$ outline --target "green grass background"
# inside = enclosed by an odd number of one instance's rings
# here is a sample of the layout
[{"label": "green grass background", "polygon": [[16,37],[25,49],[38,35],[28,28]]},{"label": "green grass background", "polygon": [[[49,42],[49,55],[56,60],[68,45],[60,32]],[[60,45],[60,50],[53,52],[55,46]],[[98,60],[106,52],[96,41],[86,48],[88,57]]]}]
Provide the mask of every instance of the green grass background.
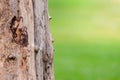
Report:
[{"label": "green grass background", "polygon": [[56,80],[120,80],[120,1],[118,0],[49,0],[49,12],[52,17],[52,19],[50,22],[50,27],[54,40],[55,40],[54,45],[55,50],[54,57],[55,77]]}]

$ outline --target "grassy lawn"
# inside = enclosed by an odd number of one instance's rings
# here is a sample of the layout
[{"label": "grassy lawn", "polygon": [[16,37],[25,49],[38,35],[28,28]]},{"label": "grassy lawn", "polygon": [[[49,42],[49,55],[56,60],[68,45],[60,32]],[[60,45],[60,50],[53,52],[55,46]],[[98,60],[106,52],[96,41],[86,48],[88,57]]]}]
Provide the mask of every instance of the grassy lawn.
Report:
[{"label": "grassy lawn", "polygon": [[55,68],[55,79],[58,80],[120,80],[120,1],[118,0],[49,0],[49,10],[50,14],[53,18],[50,23],[51,29],[52,34],[55,41],[54,45],[55,49],[55,54],[54,52],[55,58],[54,64]]}]

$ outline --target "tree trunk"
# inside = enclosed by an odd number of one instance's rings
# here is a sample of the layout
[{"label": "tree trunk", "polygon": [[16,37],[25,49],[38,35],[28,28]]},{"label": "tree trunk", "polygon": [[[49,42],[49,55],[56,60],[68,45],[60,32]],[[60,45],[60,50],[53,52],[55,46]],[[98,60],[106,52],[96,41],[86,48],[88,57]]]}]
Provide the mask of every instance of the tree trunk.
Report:
[{"label": "tree trunk", "polygon": [[48,8],[47,4],[47,0],[0,0],[0,52],[0,80],[54,80],[53,63],[53,53],[52,40],[51,35],[49,29]]}]

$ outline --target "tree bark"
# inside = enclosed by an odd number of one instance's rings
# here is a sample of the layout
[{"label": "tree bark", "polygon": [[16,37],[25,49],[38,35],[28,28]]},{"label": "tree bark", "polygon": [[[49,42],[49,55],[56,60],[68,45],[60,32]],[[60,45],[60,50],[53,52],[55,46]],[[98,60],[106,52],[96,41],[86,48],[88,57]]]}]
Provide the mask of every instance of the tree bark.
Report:
[{"label": "tree bark", "polygon": [[0,0],[0,52],[0,80],[54,80],[53,63],[53,52],[52,39],[49,28],[49,22],[47,0]]}]

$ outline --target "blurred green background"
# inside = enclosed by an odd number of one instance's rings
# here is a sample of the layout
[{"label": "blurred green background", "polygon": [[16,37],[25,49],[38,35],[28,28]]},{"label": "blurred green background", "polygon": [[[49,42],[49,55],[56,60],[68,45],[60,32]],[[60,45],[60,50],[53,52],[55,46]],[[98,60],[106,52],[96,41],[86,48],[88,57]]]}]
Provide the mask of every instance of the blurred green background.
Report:
[{"label": "blurred green background", "polygon": [[120,0],[49,0],[49,12],[52,17],[52,19],[50,22],[50,26],[53,37],[55,41],[54,43],[55,53],[54,52],[55,58],[54,62],[55,72],[55,80],[120,80]]}]

